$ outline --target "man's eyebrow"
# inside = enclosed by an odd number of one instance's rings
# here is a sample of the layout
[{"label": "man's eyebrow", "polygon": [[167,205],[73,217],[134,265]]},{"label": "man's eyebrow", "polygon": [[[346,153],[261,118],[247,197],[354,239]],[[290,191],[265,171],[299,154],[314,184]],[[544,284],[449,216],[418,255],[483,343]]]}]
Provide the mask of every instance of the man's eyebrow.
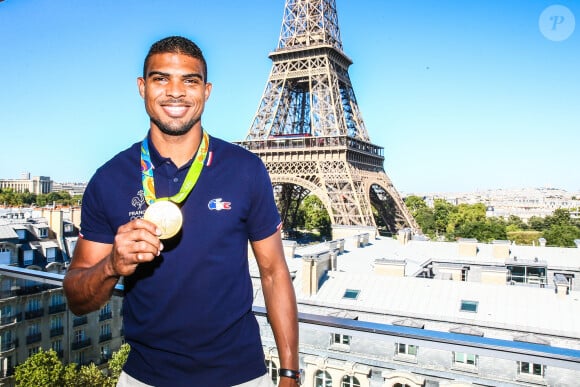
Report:
[{"label": "man's eyebrow", "polygon": [[182,75],[182,78],[198,78],[203,81],[203,75],[199,73],[188,73],[190,74],[186,74]]},{"label": "man's eyebrow", "polygon": [[[199,73],[190,73],[186,74],[183,74],[181,77],[182,79],[197,78],[201,80],[202,81],[204,80],[203,75]],[[150,71],[147,75],[147,77],[152,77],[150,76],[158,75],[166,77],[168,77],[172,74],[159,71]]]},{"label": "man's eyebrow", "polygon": [[168,76],[170,75],[169,73],[165,73],[160,71],[150,71],[147,75],[147,77],[150,77],[154,75]]}]

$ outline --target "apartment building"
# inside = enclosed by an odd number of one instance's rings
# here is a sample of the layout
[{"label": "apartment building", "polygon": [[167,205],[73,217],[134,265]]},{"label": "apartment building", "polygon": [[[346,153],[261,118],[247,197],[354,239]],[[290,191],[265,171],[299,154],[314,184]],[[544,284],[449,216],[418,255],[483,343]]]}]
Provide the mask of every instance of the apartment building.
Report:
[{"label": "apartment building", "polygon": [[[286,246],[297,295],[299,312],[316,316],[337,317],[348,324],[348,320],[391,325],[400,329],[413,328],[432,332],[433,336],[453,334],[459,337],[490,338],[525,345],[580,349],[580,308],[577,278],[580,274],[580,248],[566,248],[517,246],[506,241],[484,244],[471,239],[454,242],[437,242],[409,239],[400,235],[398,239],[355,236],[308,247]],[[451,351],[423,346],[415,340],[378,339],[353,330],[343,328],[300,329],[301,367],[306,370],[306,386],[412,387],[427,386],[576,386],[580,378],[580,371],[536,363],[521,354],[508,359],[493,354],[479,355],[464,346]],[[266,357],[274,380],[279,362],[267,321],[261,320]],[[256,292],[256,305],[265,305],[261,297],[257,267],[253,265],[252,270]]]},{"label": "apartment building", "polygon": [[[12,385],[11,377],[15,367],[42,348],[55,350],[64,364],[70,363],[85,364],[92,363],[101,364],[107,361],[123,342],[121,301],[117,296],[98,311],[82,316],[76,316],[68,310],[62,287],[31,280],[0,276],[0,385]],[[0,210],[0,263],[7,266],[60,274],[65,272],[77,240],[80,221],[80,209],[76,208],[60,209],[10,209]]]}]

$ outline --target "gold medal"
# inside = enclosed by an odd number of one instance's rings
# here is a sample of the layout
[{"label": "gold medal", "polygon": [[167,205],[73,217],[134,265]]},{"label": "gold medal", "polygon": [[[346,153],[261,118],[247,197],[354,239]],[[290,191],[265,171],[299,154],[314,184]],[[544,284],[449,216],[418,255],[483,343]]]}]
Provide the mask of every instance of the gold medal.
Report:
[{"label": "gold medal", "polygon": [[149,221],[158,226],[162,233],[159,237],[161,239],[169,239],[178,233],[182,226],[183,218],[179,207],[173,202],[166,200],[158,201],[151,204],[144,213],[144,219]]}]

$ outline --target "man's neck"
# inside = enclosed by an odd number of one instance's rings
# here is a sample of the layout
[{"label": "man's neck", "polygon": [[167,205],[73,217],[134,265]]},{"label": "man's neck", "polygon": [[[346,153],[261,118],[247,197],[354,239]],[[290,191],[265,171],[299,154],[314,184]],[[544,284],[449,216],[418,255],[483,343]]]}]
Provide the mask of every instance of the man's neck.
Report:
[{"label": "man's neck", "polygon": [[153,127],[151,129],[151,139],[156,149],[162,157],[170,158],[177,167],[180,167],[184,165],[193,158],[198,149],[202,135],[202,130],[201,125],[195,125],[190,131],[183,135],[176,136],[168,135]]}]

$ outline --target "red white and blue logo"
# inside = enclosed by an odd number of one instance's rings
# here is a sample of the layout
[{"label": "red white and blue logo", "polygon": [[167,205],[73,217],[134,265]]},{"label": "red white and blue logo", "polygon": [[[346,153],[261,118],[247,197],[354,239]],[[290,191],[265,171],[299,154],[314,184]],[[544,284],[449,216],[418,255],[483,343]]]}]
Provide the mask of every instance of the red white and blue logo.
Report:
[{"label": "red white and blue logo", "polygon": [[226,202],[222,201],[222,198],[216,198],[218,199],[213,199],[208,202],[208,208],[211,210],[221,211],[222,210],[230,210],[231,208],[231,202]]}]

